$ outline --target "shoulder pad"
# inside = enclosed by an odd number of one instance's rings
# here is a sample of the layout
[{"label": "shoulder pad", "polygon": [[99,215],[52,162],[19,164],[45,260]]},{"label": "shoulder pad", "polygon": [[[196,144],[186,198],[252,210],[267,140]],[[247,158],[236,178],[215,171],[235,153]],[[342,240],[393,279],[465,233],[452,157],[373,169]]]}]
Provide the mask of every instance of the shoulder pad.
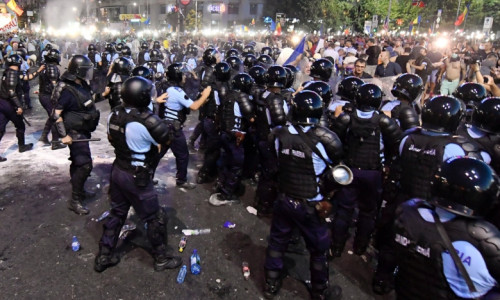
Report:
[{"label": "shoulder pad", "polygon": [[479,244],[481,253],[486,262],[487,268],[491,275],[497,280],[500,278],[500,231],[493,224],[481,219],[470,221],[467,226],[470,236],[476,240]]},{"label": "shoulder pad", "polygon": [[164,121],[158,116],[148,111],[141,113],[140,117],[144,120],[144,126],[147,128],[151,135],[158,143],[163,144],[167,143],[169,139],[169,128],[166,122]]},{"label": "shoulder pad", "polygon": [[249,95],[248,95],[244,93],[239,93],[237,100],[240,110],[242,114],[245,118],[250,119],[253,117],[253,108]]},{"label": "shoulder pad", "polygon": [[316,137],[318,137],[320,141],[324,147],[326,151],[328,156],[332,161],[335,164],[341,160],[343,153],[343,147],[341,142],[337,134],[330,130],[324,127],[320,126],[313,127],[313,131]]},{"label": "shoulder pad", "polygon": [[401,140],[402,136],[403,138],[403,133],[401,129],[395,121],[384,114],[380,114],[379,122],[382,134],[387,141],[391,143],[396,143]]},{"label": "shoulder pad", "polygon": [[482,157],[480,153],[481,149],[481,147],[478,143],[471,139],[461,136],[453,136],[452,139],[455,142],[465,151],[466,155],[467,156],[476,158],[482,160]]},{"label": "shoulder pad", "polygon": [[405,105],[401,105],[399,109],[399,119],[401,126],[403,130],[416,127],[420,125],[419,118],[417,114],[414,109],[409,106]]}]

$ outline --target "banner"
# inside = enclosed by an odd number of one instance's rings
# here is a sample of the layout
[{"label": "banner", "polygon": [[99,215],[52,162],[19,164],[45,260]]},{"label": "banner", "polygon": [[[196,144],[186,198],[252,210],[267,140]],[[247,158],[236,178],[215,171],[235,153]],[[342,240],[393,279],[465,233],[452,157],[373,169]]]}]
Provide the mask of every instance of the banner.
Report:
[{"label": "banner", "polygon": [[6,3],[9,9],[10,9],[15,12],[18,16],[20,16],[22,15],[24,11],[20,8],[14,0],[4,0],[4,3]]},{"label": "banner", "polygon": [[0,14],[0,34],[8,33],[17,31],[18,27],[17,16],[6,13],[7,14]]},{"label": "banner", "polygon": [[122,21],[139,20],[144,23],[145,21],[146,23],[147,19],[141,16],[143,15],[140,14],[120,14],[119,16],[119,20]]}]

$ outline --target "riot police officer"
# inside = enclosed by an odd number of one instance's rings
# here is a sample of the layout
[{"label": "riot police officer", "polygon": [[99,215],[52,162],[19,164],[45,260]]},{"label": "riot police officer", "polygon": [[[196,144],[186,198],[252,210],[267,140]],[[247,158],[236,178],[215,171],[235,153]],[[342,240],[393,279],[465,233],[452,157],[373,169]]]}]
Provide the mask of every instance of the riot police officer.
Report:
[{"label": "riot police officer", "polygon": [[397,99],[396,100],[388,101],[382,104],[381,110],[397,122],[404,131],[415,127],[419,126],[419,120],[418,115],[415,109],[415,106],[419,99],[418,99],[422,94],[424,85],[422,80],[418,75],[406,73],[398,76],[393,85],[391,92]]},{"label": "riot police officer", "polygon": [[[70,171],[72,190],[72,196],[68,203],[68,208],[78,214],[88,214],[89,210],[82,203],[84,199],[95,196],[95,193],[87,192],[84,188],[85,182],[89,176],[93,167],[89,143],[86,139],[90,139],[92,133],[96,128],[98,124],[100,115],[93,102],[90,87],[87,83],[93,76],[93,66],[89,58],[82,55],[75,55],[70,60],[68,66],[68,70],[62,74],[61,80],[56,87],[53,95],[56,105],[52,117],[54,121],[62,142],[69,145],[71,162]],[[73,140],[83,140],[73,143]]]},{"label": "riot police officer", "polygon": [[[285,86],[283,90],[282,89],[282,93],[289,106],[291,102],[294,92],[295,94],[295,90],[293,87],[295,82],[296,74],[297,72],[298,74],[298,70],[295,66],[291,65],[286,65],[284,66],[286,73],[287,71],[287,81]],[[323,101],[324,105],[327,105],[331,102],[327,102]]]},{"label": "riot police officer", "polygon": [[351,113],[355,108],[354,103],[355,99],[355,95],[359,87],[365,83],[359,78],[352,76],[350,76],[345,78],[339,83],[336,95],[341,99],[336,99],[329,104],[328,109],[328,116],[330,120],[330,129],[331,127],[331,123],[343,112]]},{"label": "riot police officer", "polygon": [[219,184],[218,191],[210,196],[209,203],[215,206],[217,206],[239,202],[237,192],[241,182],[242,170],[244,162],[244,151],[243,142],[250,123],[254,122],[255,118],[249,94],[254,81],[251,76],[245,73],[242,73],[235,76],[231,82],[231,90],[222,105],[221,128],[221,140],[222,146],[225,151],[225,162],[219,178]]},{"label": "riot police officer", "polygon": [[313,80],[319,80],[327,82],[329,81],[332,74],[334,68],[333,64],[330,60],[321,58],[317,60],[312,63],[310,70],[310,76],[313,77]]},{"label": "riot police officer", "polygon": [[268,55],[260,55],[257,59],[257,65],[259,65],[263,67],[267,70],[270,66],[272,66],[274,62],[273,62],[272,58]]},{"label": "riot police officer", "polygon": [[93,78],[90,82],[90,85],[94,94],[96,94],[98,98],[96,101],[100,101],[100,94],[104,91],[104,87],[102,83],[105,82],[102,78],[102,59],[94,44],[89,44],[88,49],[88,53],[86,56],[90,59],[94,66],[94,71]]},{"label": "riot police officer", "polygon": [[[182,72],[182,63],[175,63],[168,66],[167,71],[168,83],[170,86],[167,90],[168,100],[165,104],[165,108],[164,112],[160,117],[167,121],[173,129],[172,130],[173,137],[169,145],[162,145],[159,160],[165,155],[170,147],[176,158],[177,173],[176,174],[176,183],[177,187],[185,189],[194,189],[196,185],[187,181],[187,170],[189,159],[189,153],[183,129],[183,125],[187,117],[191,110],[197,110],[206,102],[210,95],[212,88],[209,86],[205,88],[198,99],[194,101],[189,98],[183,90],[181,86],[185,81],[185,77]],[[155,169],[159,161],[158,159]]]},{"label": "riot police officer", "polygon": [[251,54],[246,54],[248,55],[244,56],[243,62],[244,68],[244,72],[250,73],[249,72],[249,70],[257,63],[257,59],[255,55]]},{"label": "riot police officer", "polygon": [[465,103],[466,107],[465,117],[462,122],[470,123],[471,118],[473,113],[476,106],[481,103],[481,101],[487,97],[487,91],[484,86],[478,83],[467,82],[462,84],[453,92],[453,96],[454,96]]},{"label": "riot police officer", "polygon": [[225,60],[231,67],[231,79],[242,71],[242,62],[240,58],[238,57],[232,56],[225,59]]},{"label": "riot police officer", "polygon": [[115,149],[116,156],[111,173],[110,187],[109,191],[111,208],[109,216],[105,220],[103,227],[103,233],[99,243],[99,252],[96,257],[94,267],[95,271],[100,272],[119,263],[119,258],[114,252],[120,231],[127,217],[130,206],[134,208],[140,218],[147,226],[147,235],[152,247],[151,251],[154,258],[154,271],[177,268],[182,262],[182,258],[173,256],[167,254],[166,245],[166,226],[167,220],[164,210],[160,207],[157,196],[152,183],[152,163],[158,154],[158,145],[167,143],[169,139],[169,129],[166,123],[152,113],[149,107],[156,92],[151,81],[140,77],[131,77],[124,82],[121,95],[124,103],[114,108],[109,118],[108,135],[111,144]]},{"label": "riot police officer", "polygon": [[132,67],[132,69],[135,68],[135,64],[133,59],[132,54],[130,47],[125,45],[122,49],[120,53],[120,57],[122,57],[128,59]]},{"label": "riot police officer", "polygon": [[115,60],[111,68],[106,91],[101,95],[109,99],[110,108],[114,108],[121,103],[121,90],[123,82],[129,77],[133,69],[130,60],[124,57],[121,57]]},{"label": "riot police officer", "polygon": [[162,94],[166,89],[164,85],[164,81],[165,67],[164,63],[162,61],[162,55],[160,51],[161,50],[153,49],[149,52],[150,60],[146,62],[147,63],[143,66],[153,70],[155,78],[156,85],[157,91],[158,94]]},{"label": "riot police officer", "polygon": [[353,246],[353,252],[358,255],[363,255],[369,244],[371,236],[374,230],[377,213],[381,201],[382,185],[382,172],[384,165],[384,159],[386,155],[391,156],[391,150],[402,137],[402,132],[396,122],[378,111],[383,95],[382,89],[374,84],[367,83],[360,86],[355,95],[355,110],[351,113],[342,113],[336,120],[335,130],[344,142],[346,156],[345,163],[352,169],[354,176],[352,184],[343,188],[334,195],[333,201],[338,201],[338,208],[333,225],[333,241],[331,254],[334,258],[341,256],[347,239],[349,226],[355,207],[359,208],[358,220],[356,226],[356,233]]},{"label": "riot police officer", "polygon": [[219,62],[214,68],[215,81],[214,92],[209,98],[207,102],[200,110],[200,113],[205,117],[201,121],[203,125],[203,133],[206,137],[206,148],[204,154],[204,162],[198,174],[197,183],[200,184],[210,182],[217,174],[216,164],[220,154],[221,142],[219,133],[221,117],[220,115],[219,108],[222,104],[226,102],[229,94],[230,88],[229,82],[230,78],[230,66],[225,62]]},{"label": "riot police officer", "polygon": [[[265,265],[265,283],[264,296],[268,299],[273,298],[279,291],[282,284],[283,272],[283,257],[294,228],[298,228],[304,239],[310,254],[311,292],[312,299],[340,299],[342,291],[338,286],[329,287],[329,274],[326,253],[330,244],[330,236],[327,224],[322,220],[328,215],[328,211],[331,206],[323,197],[319,189],[318,181],[322,174],[328,170],[326,161],[336,164],[340,161],[342,154],[342,145],[336,134],[325,128],[317,125],[323,113],[323,104],[320,96],[312,91],[301,91],[293,98],[291,112],[293,124],[275,128],[272,133],[276,139],[276,150],[279,167],[277,174],[280,194],[274,206],[269,242],[266,254]],[[314,145],[316,149],[311,148],[308,144]],[[307,138],[311,143],[305,142]]]},{"label": "riot police officer", "polygon": [[[44,145],[52,145],[52,150],[55,150],[67,147],[59,141],[59,135],[55,127],[53,127],[54,122],[51,116],[54,108],[54,104],[51,100],[52,93],[60,78],[60,72],[58,66],[61,59],[59,50],[53,49],[52,48],[44,58],[46,68],[41,73],[39,79],[39,99],[42,106],[46,111],[48,115],[48,117],[41,135],[39,139]],[[52,144],[48,139],[49,130],[52,134]]]},{"label": "riot police officer", "polygon": [[266,79],[267,90],[262,93],[259,98],[255,100],[255,109],[256,119],[255,124],[257,144],[260,164],[260,175],[255,196],[255,202],[260,215],[268,215],[272,213],[272,205],[277,196],[277,185],[276,181],[277,163],[272,142],[269,141],[268,136],[272,128],[285,125],[287,121],[287,117],[289,109],[285,99],[281,93],[282,88],[286,85],[287,77],[285,69],[280,66],[272,66],[266,72]]},{"label": "riot police officer", "polygon": [[149,47],[147,42],[145,41],[144,40],[141,44],[141,49],[138,54],[137,59],[138,64],[139,66],[143,66],[144,64],[150,60],[149,53]]},{"label": "riot police officer", "polygon": [[[38,70],[31,74],[27,75],[22,74],[19,69],[23,60],[18,54],[13,54],[6,59],[6,67],[7,67],[2,76],[0,90],[0,141],[5,133],[6,126],[9,121],[13,122],[16,129],[16,136],[18,140],[18,147],[19,152],[23,152],[31,150],[33,146],[33,143],[25,144],[25,126],[22,115],[23,113],[23,106],[21,102],[22,90],[20,80],[33,80],[40,72],[44,70],[45,66],[42,65]],[[6,161],[6,158],[0,156],[0,162]]]},{"label": "riot police officer", "polygon": [[491,224],[483,220],[498,196],[499,182],[497,175],[488,165],[476,159],[464,157],[447,159],[432,177],[432,191],[427,199],[411,199],[398,208],[395,230],[396,257],[398,266],[396,277],[396,293],[398,299],[499,299],[498,283],[500,278],[500,232]]}]

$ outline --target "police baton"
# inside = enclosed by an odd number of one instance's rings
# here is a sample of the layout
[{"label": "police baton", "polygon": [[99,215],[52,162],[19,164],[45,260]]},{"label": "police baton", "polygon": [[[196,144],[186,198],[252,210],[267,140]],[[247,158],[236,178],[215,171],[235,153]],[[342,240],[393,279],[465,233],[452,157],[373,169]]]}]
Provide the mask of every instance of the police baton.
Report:
[{"label": "police baton", "polygon": [[88,139],[76,139],[72,140],[72,143],[79,142],[86,142],[101,141],[101,138],[92,138]]},{"label": "police baton", "polygon": [[32,126],[30,122],[28,121],[24,115],[23,113],[22,116],[22,117],[25,123],[30,127]]}]

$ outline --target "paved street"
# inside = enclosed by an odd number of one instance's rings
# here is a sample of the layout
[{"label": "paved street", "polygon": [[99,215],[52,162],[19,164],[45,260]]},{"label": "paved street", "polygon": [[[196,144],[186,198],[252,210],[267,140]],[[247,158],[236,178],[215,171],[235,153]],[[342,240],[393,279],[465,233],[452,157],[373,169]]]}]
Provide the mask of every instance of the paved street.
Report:
[{"label": "paved street", "polygon": [[[98,192],[97,196],[86,203],[92,212],[86,216],[78,216],[66,208],[66,202],[70,195],[68,149],[53,151],[37,142],[47,116],[36,96],[32,94],[33,109],[25,114],[33,126],[27,128],[27,142],[36,143],[33,151],[18,153],[14,127],[11,122],[0,145],[0,154],[9,160],[0,164],[0,290],[2,299],[243,299],[261,299],[264,279],[263,264],[269,231],[270,219],[257,217],[247,212],[246,207],[252,205],[255,188],[248,185],[241,204],[215,208],[207,203],[212,185],[200,185],[192,191],[184,192],[175,187],[175,161],[171,152],[163,159],[155,177],[160,180],[157,189],[161,205],[167,207],[169,217],[168,230],[169,245],[176,254],[182,229],[211,228],[211,234],[188,237],[187,246],[182,256],[189,269],[189,257],[193,249],[199,249],[202,271],[199,276],[188,273],[183,284],[176,283],[177,270],[160,272],[153,271],[153,260],[149,253],[143,225],[132,215],[131,220],[137,223],[137,229],[128,236],[118,249],[122,259],[120,264],[100,274],[92,270],[103,223],[95,222],[96,218],[109,208],[107,197],[110,170],[114,155],[106,137],[105,123],[109,108],[107,101],[96,104],[101,111],[101,123],[93,136],[102,140],[91,144],[94,168],[85,188]],[[374,298],[370,285],[374,264],[368,256],[366,263],[362,258],[344,253],[343,257],[330,263],[331,281],[342,286],[345,299],[392,299],[391,297]],[[277,299],[309,299],[304,281],[308,279],[308,255],[288,254],[285,261],[290,273]],[[201,164],[201,154],[192,153],[190,157],[189,178],[194,181],[197,170]],[[243,261],[249,262],[251,271],[250,280],[245,281],[240,267]],[[185,128],[186,136],[190,135],[197,119],[197,114],[191,114]],[[77,236],[81,244],[81,251],[71,251],[71,237]],[[225,220],[237,224],[233,229],[223,228]],[[31,92],[38,89],[35,84]]]}]

